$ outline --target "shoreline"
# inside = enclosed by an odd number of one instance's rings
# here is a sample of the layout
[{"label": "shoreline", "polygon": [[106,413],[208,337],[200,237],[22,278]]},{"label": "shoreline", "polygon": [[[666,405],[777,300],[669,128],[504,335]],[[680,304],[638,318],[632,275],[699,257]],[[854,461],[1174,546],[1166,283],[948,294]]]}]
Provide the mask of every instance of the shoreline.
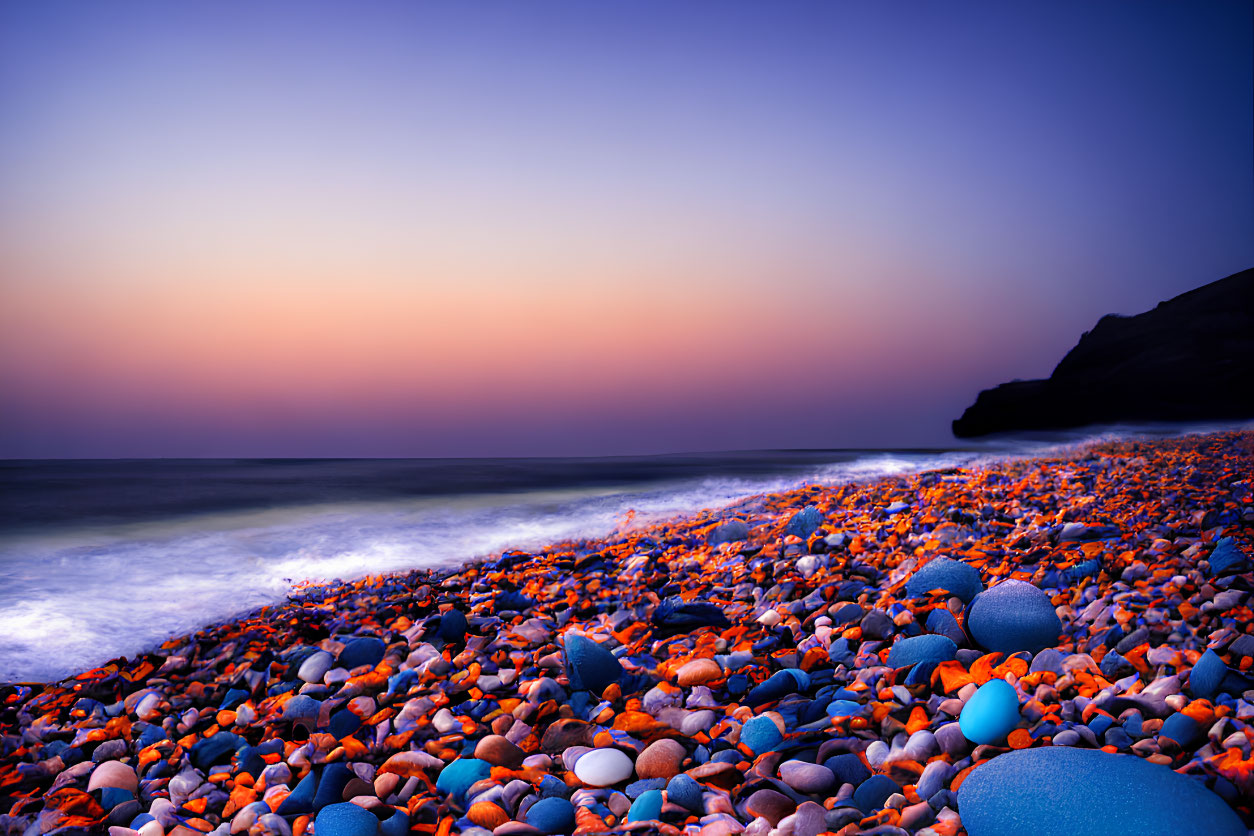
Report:
[{"label": "shoreline", "polygon": [[[769,834],[787,820],[792,832],[960,832],[959,788],[971,770],[1008,752],[1101,747],[1200,777],[1206,791],[1249,824],[1254,795],[1248,772],[1254,710],[1235,689],[1248,669],[1250,567],[1213,576],[1204,561],[1224,535],[1250,554],[1254,433],[1238,431],[1180,438],[1097,442],[1064,454],[755,496],[596,540],[558,542],[531,553],[508,552],[465,564],[314,586],[287,600],[172,639],[153,652],[54,683],[0,686],[0,832],[18,832],[40,816],[53,827],[140,833],[341,832],[324,811],[373,815],[379,832],[531,834],[550,827],[539,813],[554,809],[559,832],[601,832],[637,822],[663,832]],[[910,579],[937,554],[974,569],[983,588],[1011,579],[1042,588],[1062,627],[1048,646],[997,653],[963,595],[910,593]],[[956,721],[973,694],[993,678],[1009,682],[1019,695],[1018,725],[993,743],[967,740]],[[954,649],[890,668],[894,647],[926,635]],[[1191,670],[1209,649],[1225,669],[1208,697],[1194,693]],[[1169,735],[1192,722],[1200,732],[1184,744]],[[736,517],[750,530],[716,530]]]}]

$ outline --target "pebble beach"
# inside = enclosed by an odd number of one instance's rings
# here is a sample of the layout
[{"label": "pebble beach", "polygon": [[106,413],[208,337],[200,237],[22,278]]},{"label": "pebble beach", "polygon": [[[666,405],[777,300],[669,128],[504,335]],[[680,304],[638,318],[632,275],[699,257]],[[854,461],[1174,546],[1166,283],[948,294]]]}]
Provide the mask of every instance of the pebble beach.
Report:
[{"label": "pebble beach", "polygon": [[382,575],[296,589],[289,599],[60,681],[0,685],[0,834],[355,836],[641,833],[768,836],[911,834],[927,836],[1097,836],[1101,834],[1243,836],[1254,823],[1254,564],[1254,431],[1233,431],[1168,439],[1107,441],[1047,457],[933,471],[863,483],[811,485],[589,540],[497,554],[455,568]]}]

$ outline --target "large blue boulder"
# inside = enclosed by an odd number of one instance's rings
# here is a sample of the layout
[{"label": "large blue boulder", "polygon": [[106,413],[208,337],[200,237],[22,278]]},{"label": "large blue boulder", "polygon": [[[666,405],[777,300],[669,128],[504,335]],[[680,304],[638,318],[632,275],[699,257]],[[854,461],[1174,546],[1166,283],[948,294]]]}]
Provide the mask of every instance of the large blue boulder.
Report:
[{"label": "large blue boulder", "polygon": [[1164,766],[1130,755],[1112,754],[1100,750],[1065,747],[1043,747],[1008,752],[985,761],[967,775],[958,792],[958,811],[969,836],[1169,836],[1246,836],[1247,830],[1236,813],[1198,778],[1182,775]]},{"label": "large blue boulder", "polygon": [[977,595],[968,606],[966,618],[967,631],[979,645],[989,650],[1013,653],[1026,650],[1035,653],[1058,643],[1062,629],[1062,624],[1049,597],[1039,589],[1031,584],[1015,580],[1006,580]]},{"label": "large blue boulder", "polygon": [[965,601],[969,601],[981,592],[984,588],[979,571],[971,565],[945,557],[936,557],[925,564],[914,573],[906,583],[906,593],[912,597],[923,596],[934,590],[942,590]]}]

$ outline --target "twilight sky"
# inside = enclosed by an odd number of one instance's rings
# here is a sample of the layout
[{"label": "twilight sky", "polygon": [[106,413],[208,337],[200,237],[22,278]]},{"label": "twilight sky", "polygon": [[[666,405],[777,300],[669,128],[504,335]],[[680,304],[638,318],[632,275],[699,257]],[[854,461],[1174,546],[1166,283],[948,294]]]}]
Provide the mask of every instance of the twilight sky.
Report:
[{"label": "twilight sky", "polygon": [[0,457],[584,455],[743,448],[940,445],[952,442],[948,424],[980,389],[1014,377],[1042,377],[1104,312],[1136,313],[1180,292],[1254,265],[1254,65],[1249,2],[834,3],[824,2],[77,3],[35,0],[0,5]]}]

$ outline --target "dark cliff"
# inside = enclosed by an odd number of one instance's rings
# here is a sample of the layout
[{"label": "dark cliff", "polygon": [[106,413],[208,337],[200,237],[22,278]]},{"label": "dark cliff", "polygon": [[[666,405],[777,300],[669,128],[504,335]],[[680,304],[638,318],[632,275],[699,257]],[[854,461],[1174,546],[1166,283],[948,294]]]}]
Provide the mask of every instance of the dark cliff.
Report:
[{"label": "dark cliff", "polygon": [[1254,269],[1249,269],[1175,297],[1137,316],[1106,315],[1061,361],[1048,379],[1010,382],[982,392],[953,425],[955,436],[968,437],[1013,430],[1054,429],[1120,422],[1230,420],[1254,419]]}]

